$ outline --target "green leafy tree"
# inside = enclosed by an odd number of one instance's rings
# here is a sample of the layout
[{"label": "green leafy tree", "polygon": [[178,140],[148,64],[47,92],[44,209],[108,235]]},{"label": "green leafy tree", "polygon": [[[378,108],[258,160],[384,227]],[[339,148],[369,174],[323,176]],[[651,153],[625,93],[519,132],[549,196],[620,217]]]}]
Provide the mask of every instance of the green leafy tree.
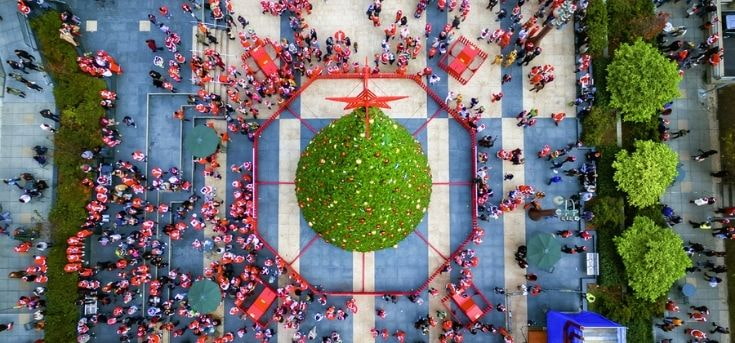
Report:
[{"label": "green leafy tree", "polygon": [[628,201],[631,205],[640,208],[656,204],[666,189],[674,180],[677,174],[676,168],[678,161],[678,154],[664,144],[650,141],[638,141],[635,145],[635,151],[631,153],[626,150],[622,150],[617,153],[616,158],[612,165],[615,171],[613,177],[618,189],[626,193]]},{"label": "green leafy tree", "polygon": [[657,226],[650,218],[638,216],[634,220],[633,225],[622,234],[614,239],[618,253],[622,258],[628,275],[629,285],[634,291],[636,297],[650,301],[654,301],[661,296],[667,293],[674,282],[685,274],[685,269],[692,265],[691,260],[683,250],[683,242],[680,236],[672,230]]},{"label": "green leafy tree", "polygon": [[612,62],[608,67],[607,89],[610,94],[610,106],[617,109],[622,113],[624,121],[641,122],[650,119],[663,104],[680,95],[678,84],[681,79],[677,65],[662,55],[657,48],[639,39],[632,44],[622,44],[616,51]]}]

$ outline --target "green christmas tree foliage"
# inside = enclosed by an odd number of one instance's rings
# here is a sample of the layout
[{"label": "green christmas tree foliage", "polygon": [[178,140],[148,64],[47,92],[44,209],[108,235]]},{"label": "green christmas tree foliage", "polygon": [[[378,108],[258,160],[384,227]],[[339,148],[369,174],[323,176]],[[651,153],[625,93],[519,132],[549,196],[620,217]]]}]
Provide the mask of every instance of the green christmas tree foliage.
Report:
[{"label": "green christmas tree foliage", "polygon": [[427,160],[420,145],[407,130],[379,110],[370,108],[369,138],[366,134],[364,109],[359,109],[333,122],[317,134],[303,152],[298,164],[296,176],[296,192],[299,206],[308,224],[327,241],[345,250],[367,252],[394,246],[412,232],[423,217],[429,202],[432,184],[431,175]]}]

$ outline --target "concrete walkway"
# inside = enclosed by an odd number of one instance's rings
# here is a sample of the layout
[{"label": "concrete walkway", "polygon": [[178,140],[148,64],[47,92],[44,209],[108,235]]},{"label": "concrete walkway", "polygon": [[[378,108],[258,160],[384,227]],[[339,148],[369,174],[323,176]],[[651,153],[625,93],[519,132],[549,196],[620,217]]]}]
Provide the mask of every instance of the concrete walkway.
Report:
[{"label": "concrete walkway", "polygon": [[[0,179],[16,177],[21,173],[29,172],[39,179],[45,179],[52,188],[54,183],[53,176],[52,159],[44,169],[32,159],[34,153],[31,147],[38,145],[49,147],[49,155],[53,156],[53,138],[51,134],[40,129],[39,125],[44,122],[53,125],[52,120],[46,120],[39,115],[39,110],[48,109],[55,110],[52,88],[45,73],[32,72],[24,77],[39,84],[44,89],[40,92],[28,89],[21,83],[8,76],[4,86],[23,90],[27,95],[26,99],[6,93],[0,97]],[[0,322],[14,321],[16,326],[12,331],[0,333],[0,341],[7,342],[13,341],[28,342],[43,337],[43,332],[25,330],[22,325],[31,321],[31,311],[12,309],[20,295],[29,295],[37,285],[7,278],[9,272],[23,269],[32,264],[32,255],[39,252],[32,251],[22,257],[11,249],[20,242],[4,236],[0,236],[0,258],[3,262],[0,268]],[[46,190],[43,198],[24,204],[17,201],[22,192],[13,186],[0,184],[0,203],[2,210],[12,213],[13,223],[8,227],[9,231],[19,227],[33,227],[45,223],[51,204],[52,189]],[[40,61],[39,53],[26,44],[23,37],[30,37],[21,31],[26,22],[17,16],[15,8],[15,0],[0,0],[0,14],[4,19],[0,23],[0,59],[6,75],[12,71],[5,61],[10,59],[17,60],[12,50],[20,48],[31,53]]]},{"label": "concrete walkway", "polygon": [[[672,207],[683,217],[685,222],[674,228],[682,237],[685,242],[689,241],[703,244],[707,248],[719,251],[724,251],[724,242],[714,237],[707,231],[693,229],[685,221],[702,221],[714,215],[713,211],[719,207],[732,205],[732,200],[723,198],[719,193],[721,189],[718,179],[712,178],[708,173],[720,170],[719,158],[712,158],[702,162],[691,161],[691,155],[696,154],[698,149],[712,149],[719,150],[719,136],[718,123],[714,108],[707,109],[698,99],[698,91],[704,87],[702,75],[704,68],[700,66],[687,71],[684,79],[680,85],[682,96],[674,101],[673,113],[670,117],[670,128],[672,132],[681,129],[692,130],[687,136],[668,142],[669,146],[678,152],[685,174],[682,180],[675,183],[663,197],[662,202]],[[679,303],[682,312],[666,314],[686,320],[683,327],[698,328],[708,333],[713,328],[711,323],[715,322],[727,328],[728,322],[727,281],[714,288],[710,287],[701,272],[689,273],[675,285],[670,293],[670,297]],[[667,4],[658,9],[672,15],[671,23],[675,26],[684,25],[689,29],[683,38],[697,44],[707,37],[698,27],[702,22],[698,16],[684,18],[685,2]],[[687,312],[690,306],[701,306],[706,305],[711,312],[707,323],[698,323],[688,320]],[[685,342],[689,337],[684,335],[684,328],[667,333],[654,328],[657,341],[663,338],[672,338],[676,342]],[[718,202],[713,206],[698,207],[688,202],[693,199],[711,195],[716,196]],[[686,301],[681,294],[680,286],[689,282],[697,287],[697,293]],[[694,256],[694,263],[710,260],[717,265],[723,264],[725,259],[704,256]],[[708,336],[723,343],[730,341],[728,336],[717,333]]]},{"label": "concrete walkway", "polygon": [[[400,243],[400,249],[388,249],[365,255],[346,252],[318,240],[292,266],[314,283],[329,289],[406,290],[418,286],[438,264],[440,254],[447,255],[463,241],[471,227],[468,204],[471,198],[469,187],[450,186],[449,182],[466,183],[473,173],[469,162],[473,159],[466,133],[454,120],[441,113],[422,129],[418,130],[438,106],[417,87],[401,81],[373,80],[369,86],[379,95],[419,95],[397,102],[388,113],[411,132],[419,130],[417,137],[429,157],[435,182],[448,184],[434,187],[429,215],[416,229],[439,253],[428,247],[416,233]],[[121,127],[125,143],[116,148],[116,156],[126,160],[133,150],[145,148],[149,154],[149,166],[178,166],[189,176],[188,152],[181,146],[181,135],[186,137],[189,125],[184,128],[170,118],[170,113],[185,102],[181,95],[145,95],[153,90],[147,77],[153,54],[145,50],[144,40],[150,38],[161,39],[161,33],[147,25],[146,12],[156,13],[155,5],[149,4],[134,8],[120,1],[107,1],[87,7],[87,0],[69,0],[70,5],[84,22],[82,41],[89,50],[106,49],[119,60],[127,72],[116,79],[119,96],[117,112],[134,117],[140,128]],[[500,138],[494,149],[485,149],[492,157],[501,146],[506,149],[524,147],[531,155],[546,142],[554,142],[555,148],[576,140],[576,119],[569,118],[557,129],[547,117],[574,97],[574,80],[563,77],[573,62],[571,29],[566,28],[548,35],[548,61],[560,70],[554,85],[539,93],[524,91],[528,86],[522,67],[505,68],[515,74],[513,82],[500,86],[501,68],[486,61],[468,85],[459,85],[436,66],[437,59],[411,62],[411,73],[428,63],[443,80],[432,87],[442,98],[449,89],[466,97],[477,96],[487,108],[484,133]],[[518,211],[502,219],[479,224],[487,231],[486,242],[474,248],[483,262],[475,270],[475,283],[490,299],[493,305],[502,303],[505,298],[492,293],[494,287],[516,288],[522,281],[524,272],[516,267],[513,260],[504,261],[529,234],[539,230]],[[403,300],[393,305],[376,298],[357,298],[359,313],[345,321],[321,322],[319,332],[341,331],[346,341],[372,342],[368,330],[372,327],[407,330],[409,340],[436,341],[437,332],[426,338],[411,328],[416,319],[443,307],[436,297],[424,297],[426,303],[419,305]],[[293,259],[302,252],[314,234],[299,216],[292,185],[266,185],[259,188],[259,226],[264,230],[264,237],[288,259]],[[313,136],[313,132],[301,124],[294,114],[285,113],[263,133],[259,142],[259,180],[292,182],[298,155]],[[517,184],[529,183],[548,188],[549,202],[557,194],[567,196],[578,192],[578,185],[571,179],[552,188],[544,186],[551,172],[546,161],[533,159],[523,166],[513,166],[493,158],[486,164],[494,171],[491,180],[496,202]],[[320,81],[312,85],[290,108],[311,126],[318,130],[343,113],[341,104],[322,101],[325,96],[353,95],[360,90],[358,81]],[[353,21],[356,32],[348,32],[360,45],[360,53],[370,56],[377,51],[383,30],[371,27],[363,13],[363,3],[341,16],[320,15],[338,2],[314,2],[315,9],[309,23],[320,28],[319,36],[322,41],[337,28],[347,29]],[[522,337],[528,319],[538,322],[545,308],[575,310],[577,303],[550,293],[547,297],[513,299],[513,320],[516,337]],[[172,244],[171,268],[198,274],[207,262],[189,245],[194,238],[203,239],[201,234],[188,229],[183,240]],[[246,16],[258,33],[273,38],[291,36],[291,32],[278,27],[284,21],[261,14],[256,3],[236,2],[236,8]],[[481,0],[472,0],[473,11],[458,33],[473,40],[491,15]],[[226,148],[225,166],[250,160],[251,146],[244,137],[236,136]],[[554,289],[556,280],[579,280],[574,272],[582,264],[576,255],[559,262],[572,267],[553,274],[543,274],[543,283]],[[448,19],[449,13],[439,12],[433,4],[421,20],[409,20],[412,33],[422,32],[426,19],[433,24],[435,34]],[[536,128],[521,130],[515,124],[515,114],[537,106],[542,116]],[[191,30],[189,18],[176,9],[172,20],[165,20],[176,32],[187,33]],[[224,331],[232,331],[250,323],[225,315]],[[482,319],[497,326],[505,325],[505,314],[495,310]],[[566,228],[568,223],[545,220],[537,225],[550,232]],[[465,335],[467,342],[499,342],[499,336]],[[97,326],[97,340],[114,337],[114,327]],[[96,249],[94,260],[110,259],[112,249]],[[502,102],[489,104],[490,93],[502,90],[506,93]],[[383,17],[386,22],[398,8],[386,1]],[[449,275],[441,275],[432,286],[441,290],[448,281]],[[278,330],[278,342],[289,342],[290,334],[280,326]],[[196,49],[189,34],[182,34],[183,47]],[[240,46],[220,40],[225,50],[241,51]],[[389,316],[385,320],[374,315],[377,308],[385,309]],[[503,185],[502,174],[515,173],[515,179]],[[347,297],[333,297],[329,303],[341,306]],[[410,15],[414,4],[400,4],[404,13]],[[198,175],[192,178],[196,189],[205,181]],[[311,312],[302,327],[310,328],[314,323]],[[181,93],[191,91],[186,82],[177,85]],[[499,48],[483,44],[492,56]],[[316,21],[316,17],[340,19],[333,22]],[[171,9],[179,6],[174,1],[164,1]],[[237,176],[227,171],[227,184]],[[492,30],[501,23],[491,22]],[[227,53],[228,61],[237,54]],[[172,341],[191,339],[190,335]],[[183,79],[189,78],[185,67]]]}]

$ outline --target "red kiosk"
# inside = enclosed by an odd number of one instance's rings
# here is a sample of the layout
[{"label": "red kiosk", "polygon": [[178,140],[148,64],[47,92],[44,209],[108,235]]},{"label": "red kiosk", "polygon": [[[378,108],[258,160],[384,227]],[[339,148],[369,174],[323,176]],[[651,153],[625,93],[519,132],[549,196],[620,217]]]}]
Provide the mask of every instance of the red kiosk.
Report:
[{"label": "red kiosk", "polygon": [[481,50],[473,43],[465,37],[461,35],[450,47],[447,54],[446,52],[439,62],[439,66],[462,84],[466,84],[480,67],[488,56],[487,53]]},{"label": "red kiosk", "polygon": [[269,55],[266,50],[266,45],[262,45],[254,48],[250,51],[251,56],[255,62],[261,70],[267,77],[271,77],[273,74],[277,74],[278,68],[273,60]]},{"label": "red kiosk", "polygon": [[467,317],[468,321],[464,325],[468,328],[493,309],[492,305],[482,292],[473,284],[471,284],[470,288],[475,295],[486,305],[481,308],[472,296],[467,295],[469,291],[465,294],[459,293],[452,295],[448,295],[442,298],[441,302],[449,311],[453,313],[451,304],[447,303],[451,299],[455,306]]},{"label": "red kiosk", "polygon": [[242,62],[248,66],[251,70],[257,72],[259,70],[264,78],[269,78],[275,75],[277,75],[279,66],[274,59],[277,57],[277,48],[270,42],[257,41],[250,50],[242,54]]},{"label": "red kiosk", "polygon": [[276,299],[276,293],[269,288],[265,287],[258,295],[252,304],[247,308],[246,312],[249,317],[254,321],[259,322],[261,318]]},{"label": "red kiosk", "polygon": [[265,326],[269,320],[261,320],[271,306],[276,301],[277,295],[275,290],[267,284],[263,282],[258,276],[254,279],[262,288],[258,291],[253,292],[254,296],[249,296],[248,299],[254,299],[249,306],[245,306],[246,299],[241,300],[239,299],[235,301],[235,306],[237,307],[251,319],[262,326]]}]

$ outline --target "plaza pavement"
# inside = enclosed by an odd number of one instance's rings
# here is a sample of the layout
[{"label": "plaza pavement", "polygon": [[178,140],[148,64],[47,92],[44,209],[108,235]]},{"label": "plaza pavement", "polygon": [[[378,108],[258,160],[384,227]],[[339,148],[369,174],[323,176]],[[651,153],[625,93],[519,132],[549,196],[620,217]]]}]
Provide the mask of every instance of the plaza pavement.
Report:
[{"label": "plaza pavement", "polygon": [[[471,227],[469,214],[470,188],[436,184],[427,218],[417,227],[417,232],[399,244],[399,249],[389,249],[367,254],[349,253],[317,240],[305,251],[314,234],[298,214],[292,185],[260,185],[259,190],[259,225],[266,239],[288,258],[299,257],[291,264],[312,282],[333,290],[403,290],[417,287],[440,262],[439,254],[447,256],[464,238]],[[558,149],[577,139],[576,119],[568,118],[557,129],[548,117],[550,113],[561,110],[573,117],[572,109],[562,104],[575,98],[571,25],[561,30],[551,32],[542,42],[545,52],[530,65],[550,63],[557,67],[557,80],[538,93],[529,93],[525,75],[530,67],[501,68],[486,61],[468,85],[460,85],[437,67],[438,57],[427,61],[424,56],[412,62],[408,72],[417,72],[427,62],[443,80],[431,87],[442,97],[450,91],[463,94],[466,100],[475,95],[486,108],[483,133],[499,138],[494,149],[485,150],[492,156],[500,149],[524,148],[527,164],[516,167],[491,157],[491,183],[497,203],[514,187],[525,182],[547,192],[543,207],[552,208],[554,195],[570,196],[580,190],[575,180],[567,177],[563,183],[547,187],[545,182],[552,174],[547,161],[532,157],[546,142]],[[128,159],[132,150],[145,149],[150,157],[146,168],[180,166],[186,175],[193,175],[194,188],[215,181],[201,176],[201,171],[189,161],[190,154],[180,144],[193,124],[201,125],[212,119],[203,118],[184,123],[172,120],[170,114],[185,103],[184,93],[194,90],[185,81],[177,85],[180,95],[156,94],[147,77],[153,56],[143,42],[151,37],[160,42],[163,36],[157,28],[147,24],[146,13],[157,13],[157,7],[166,3],[174,14],[171,20],[158,17],[183,37],[182,51],[192,47],[191,18],[180,10],[176,1],[137,4],[108,0],[92,4],[83,0],[69,0],[69,5],[83,21],[81,42],[90,50],[106,49],[121,63],[125,72],[114,80],[119,97],[117,115],[131,115],[139,128],[120,127],[125,142],[115,150],[117,158]],[[265,181],[292,181],[299,152],[305,148],[314,133],[297,119],[296,113],[317,130],[342,113],[337,104],[323,101],[324,96],[344,96],[359,92],[359,82],[319,81],[289,107],[295,114],[285,113],[265,131],[260,142],[259,177]],[[515,266],[513,252],[530,235],[540,230],[552,232],[572,225],[552,220],[532,223],[519,211],[489,222],[480,222],[487,234],[484,244],[474,247],[482,263],[474,269],[475,283],[495,305],[506,300],[491,291],[496,286],[514,289],[524,281],[524,272]],[[412,328],[417,317],[443,308],[436,297],[424,296],[425,304],[415,305],[403,299],[394,305],[377,298],[357,297],[359,313],[342,322],[319,322],[320,334],[337,328],[349,342],[370,342],[369,327],[406,330],[409,341],[427,339]],[[468,136],[462,127],[442,112],[415,135],[428,155],[435,183],[469,181],[472,175]],[[358,56],[367,56],[370,64],[382,38],[382,29],[374,28],[363,13],[368,2],[353,2],[356,8],[336,9],[342,2],[314,1],[314,10],[306,21],[318,29],[321,42],[336,29],[343,29],[360,46]],[[370,83],[377,95],[409,95],[409,99],[398,101],[388,113],[414,133],[439,107],[417,87],[379,80]],[[528,318],[543,326],[545,309],[576,311],[580,305],[579,295],[548,293],[529,300],[522,296],[509,297],[514,336],[523,338]],[[208,261],[208,255],[189,248],[191,241],[204,238],[201,232],[187,230],[183,240],[171,243],[171,265],[158,273],[174,268],[199,274]],[[292,38],[287,19],[262,15],[257,2],[236,1],[235,9],[252,23],[248,27],[273,38]],[[564,256],[555,273],[537,271],[543,288],[578,288],[582,258],[578,256]],[[485,24],[492,29],[509,24],[494,22],[483,1],[473,0],[471,13],[458,32],[473,41]],[[412,34],[422,34],[426,20],[433,24],[435,34],[454,16],[430,6],[419,21],[412,18],[414,4],[399,6],[408,17]],[[223,167],[251,159],[252,144],[240,135],[226,146]],[[537,106],[542,117],[536,127],[524,129],[516,127],[515,114]],[[218,33],[228,61],[238,60],[241,50],[237,41],[229,42]],[[231,199],[227,185],[236,176],[226,170],[226,182],[216,185],[220,198]],[[183,194],[149,194],[148,201],[182,201]],[[224,331],[232,331],[249,324],[225,314]],[[493,311],[483,319],[502,327],[510,315]],[[382,13],[384,28],[393,16],[398,3],[387,1]],[[102,248],[92,251],[93,262],[113,258],[112,248]],[[465,336],[468,342],[500,341],[499,336]],[[492,58],[500,49],[483,43],[478,45]],[[504,91],[504,100],[490,105],[490,93]],[[500,78],[505,71],[514,74],[513,81],[501,87]],[[112,337],[112,328],[97,327],[97,337]],[[449,277],[443,274],[431,285],[442,290]],[[384,320],[374,315],[377,308],[387,309],[388,318]],[[279,327],[278,342],[287,342],[290,335]],[[347,298],[337,296],[329,302],[341,307]],[[504,173],[514,173],[514,180],[502,182]],[[183,79],[188,80],[190,71],[182,67]],[[303,327],[310,328],[314,320],[308,317]],[[156,218],[161,226],[171,218]],[[420,239],[425,236],[433,249]],[[429,339],[435,342],[437,331]],[[232,304],[226,299],[225,310]],[[187,117],[195,114],[188,108]],[[568,244],[581,243],[569,239]]]},{"label": "plaza pavement", "polygon": [[[17,60],[13,49],[23,49],[31,53],[40,61],[39,55],[31,46],[27,45],[27,35],[22,32],[24,23],[16,16],[15,1],[9,0],[1,0],[0,5],[0,16],[5,19],[0,22],[0,61],[6,76],[5,85],[23,90],[27,95],[25,99],[0,91],[5,96],[0,96],[0,179],[16,177],[23,172],[30,172],[38,179],[45,179],[52,188],[45,191],[44,196],[26,204],[18,203],[18,197],[22,194],[13,186],[0,184],[0,203],[3,211],[9,211],[12,215],[13,222],[9,227],[9,231],[19,227],[27,227],[32,228],[41,225],[43,237],[48,238],[48,229],[45,223],[52,201],[54,174],[52,165],[53,147],[53,135],[40,129],[39,125],[45,122],[53,125],[52,120],[46,120],[39,115],[39,110],[48,108],[55,112],[52,90],[48,77],[45,73],[34,72],[23,76],[45,88],[40,92],[28,89],[22,84],[6,75],[12,71],[5,61],[9,59]],[[33,263],[32,255],[39,253],[33,250],[25,255],[16,254],[12,248],[20,242],[6,236],[0,236],[0,259],[4,262],[0,266],[0,322],[5,323],[13,320],[16,325],[12,331],[0,333],[0,341],[8,341],[16,339],[20,342],[28,342],[43,337],[43,332],[25,329],[23,325],[32,321],[31,315],[33,311],[13,308],[18,298],[23,295],[29,295],[37,285],[6,277],[9,272],[22,270]],[[49,162],[46,167],[42,167],[32,159],[34,152],[31,148],[36,145],[49,146]]]},{"label": "plaza pavement", "polygon": [[[720,150],[718,122],[716,115],[716,109],[700,102],[699,90],[712,88],[703,82],[704,66],[698,66],[687,71],[683,80],[680,84],[681,96],[674,101],[669,127],[672,132],[681,129],[692,130],[687,136],[670,141],[668,145],[678,152],[684,176],[673,184],[662,198],[662,202],[669,205],[684,218],[684,222],[674,228],[681,236],[685,243],[688,241],[700,243],[712,250],[724,251],[724,240],[713,238],[709,231],[692,229],[687,220],[702,221],[715,215],[713,211],[717,208],[735,205],[728,187],[721,184],[719,179],[711,177],[708,173],[720,170],[720,160],[716,156],[700,163],[691,160],[691,155],[697,154],[697,149],[711,149]],[[698,328],[708,333],[710,338],[724,342],[730,342],[730,336],[717,333],[709,335],[713,322],[729,328],[727,277],[721,277],[725,280],[716,288],[710,287],[700,271],[688,274],[676,283],[669,294],[670,298],[678,302],[681,308],[680,313],[666,313],[666,315],[679,317],[685,321],[684,327]],[[683,37],[678,37],[697,44],[707,38],[706,34],[697,28],[703,21],[697,16],[685,18],[686,4],[669,2],[657,10],[671,14],[671,23],[675,26],[685,25],[688,29]],[[686,313],[690,306],[700,306],[705,305],[711,310],[707,323],[697,323],[688,319]],[[655,339],[672,338],[676,342],[683,342],[689,339],[680,328],[668,333],[654,327]],[[703,196],[717,196],[717,203],[713,206],[698,207],[688,201]],[[696,294],[687,299],[681,294],[680,287],[689,282],[697,288]],[[694,257],[695,263],[710,260],[719,266],[725,262],[723,258]],[[716,92],[710,92],[703,103],[711,105]]]}]

